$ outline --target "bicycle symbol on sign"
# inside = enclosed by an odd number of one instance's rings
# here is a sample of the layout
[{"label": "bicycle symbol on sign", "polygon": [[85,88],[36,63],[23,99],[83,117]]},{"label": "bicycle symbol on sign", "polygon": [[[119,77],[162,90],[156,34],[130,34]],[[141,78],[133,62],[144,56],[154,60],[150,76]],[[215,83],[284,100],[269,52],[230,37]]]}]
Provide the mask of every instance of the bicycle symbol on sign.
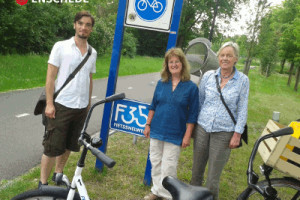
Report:
[{"label": "bicycle symbol on sign", "polygon": [[142,11],[146,10],[148,5],[152,8],[155,13],[158,13],[162,11],[163,7],[162,3],[161,3],[156,0],[155,0],[151,3],[147,0],[140,0],[137,5],[138,9],[141,11]]}]

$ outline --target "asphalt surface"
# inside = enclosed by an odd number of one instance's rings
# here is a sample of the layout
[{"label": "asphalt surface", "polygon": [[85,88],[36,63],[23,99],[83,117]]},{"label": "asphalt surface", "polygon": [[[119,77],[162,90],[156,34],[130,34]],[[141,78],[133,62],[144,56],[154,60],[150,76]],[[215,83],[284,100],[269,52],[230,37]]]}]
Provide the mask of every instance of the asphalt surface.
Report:
[{"label": "asphalt surface", "polygon": [[[33,111],[38,98],[43,89],[44,88],[34,88],[36,89],[14,91],[5,93],[0,93],[0,180],[4,179],[9,180],[13,179],[23,174],[32,168],[40,164],[40,159],[43,151],[42,142],[44,128],[41,123],[41,116],[37,116],[33,115]],[[160,78],[159,73],[152,73],[150,74],[138,75],[122,77],[118,78],[116,89],[116,93],[123,92],[126,94],[126,98],[141,101],[147,103],[151,102],[156,83]],[[102,121],[103,107],[103,104],[94,109],[87,131],[90,134],[99,134]],[[107,79],[94,80],[94,86],[92,98],[93,103],[102,99],[105,98],[107,83]]]},{"label": "asphalt surface", "polygon": [[[44,88],[34,88],[36,89],[14,91],[5,93],[0,93],[0,180],[11,180],[25,173],[34,167],[39,165],[43,150],[42,143],[44,128],[41,122],[41,115],[37,116],[33,115],[34,108],[39,96]],[[126,98],[139,101],[146,103],[150,103],[152,99],[153,93],[157,82],[160,78],[160,73],[149,73],[151,74],[136,75],[123,77],[119,77],[116,86],[116,93],[124,92],[126,94]],[[94,109],[87,131],[91,135],[100,135],[100,131],[104,106],[100,105]],[[94,86],[92,98],[92,104],[104,98],[106,93],[107,83],[107,78],[103,79],[94,80]],[[198,82],[198,78],[196,76],[192,76],[192,80],[196,83]]]}]

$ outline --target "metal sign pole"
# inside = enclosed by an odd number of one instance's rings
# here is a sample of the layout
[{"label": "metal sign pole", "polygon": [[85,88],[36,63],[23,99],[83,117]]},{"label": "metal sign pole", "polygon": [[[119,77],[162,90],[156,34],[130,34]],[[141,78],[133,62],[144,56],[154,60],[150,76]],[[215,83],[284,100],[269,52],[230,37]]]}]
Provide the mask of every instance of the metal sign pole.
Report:
[{"label": "metal sign pole", "polygon": [[[110,70],[107,84],[106,97],[114,94],[115,93],[118,75],[119,66],[121,54],[122,45],[124,32],[124,24],[126,5],[127,1],[123,0],[120,0],[118,9],[115,33],[112,52]],[[101,147],[98,149],[105,153],[107,148],[107,144],[109,133],[109,123],[111,114],[112,104],[113,103],[106,103],[104,107],[101,129],[100,137],[101,137],[103,143]],[[102,171],[103,167],[103,163],[101,161],[97,160],[96,159],[96,164],[95,166],[97,170]]]},{"label": "metal sign pole", "polygon": [[[180,21],[181,13],[183,4],[183,0],[176,0],[175,3],[174,8],[172,21],[169,35],[167,47],[167,50],[176,46],[177,39]],[[145,172],[143,184],[150,186],[151,184],[152,179],[151,176],[151,164],[149,156],[149,152],[148,155],[146,167]]]},{"label": "metal sign pole", "polygon": [[167,50],[176,46],[177,39],[180,22],[181,15],[183,3],[183,0],[176,0],[175,2],[173,14],[173,17],[170,30],[167,47]]}]

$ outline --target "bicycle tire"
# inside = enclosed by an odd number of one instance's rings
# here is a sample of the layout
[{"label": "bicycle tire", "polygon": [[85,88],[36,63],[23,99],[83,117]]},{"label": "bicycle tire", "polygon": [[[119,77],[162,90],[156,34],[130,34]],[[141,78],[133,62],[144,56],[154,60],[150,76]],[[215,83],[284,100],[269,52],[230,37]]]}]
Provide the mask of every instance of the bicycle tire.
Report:
[{"label": "bicycle tire", "polygon": [[[286,178],[275,178],[271,179],[272,186],[276,189],[278,193],[278,197],[282,200],[290,200],[295,199],[295,200],[300,198],[300,187],[300,181],[297,180],[292,178],[284,177]],[[264,197],[254,189],[248,187],[241,193],[237,199],[238,200],[257,200],[264,199]],[[261,187],[262,188],[266,188],[264,187],[268,186],[268,182],[265,180],[257,183],[257,185]]]},{"label": "bicycle tire", "polygon": [[[69,191],[68,189],[54,186],[47,186],[40,189],[30,190],[20,194],[12,198],[11,200],[66,200]],[[74,198],[74,200],[81,200],[81,199],[78,193],[76,191]]]}]

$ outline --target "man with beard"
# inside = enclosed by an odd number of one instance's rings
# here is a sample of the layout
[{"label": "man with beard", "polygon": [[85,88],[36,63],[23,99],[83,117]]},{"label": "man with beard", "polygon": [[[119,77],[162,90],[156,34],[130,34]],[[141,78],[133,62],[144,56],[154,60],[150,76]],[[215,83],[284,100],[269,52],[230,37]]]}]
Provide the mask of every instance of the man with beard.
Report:
[{"label": "man with beard", "polygon": [[53,97],[54,93],[60,89],[69,76],[78,66],[88,53],[89,46],[87,41],[92,31],[94,24],[94,19],[89,12],[81,11],[75,15],[74,24],[75,36],[67,40],[57,42],[53,47],[48,62],[48,67],[46,81],[46,104],[45,113],[47,120],[43,142],[44,150],[41,160],[41,172],[39,186],[46,185],[52,169],[55,163],[55,170],[52,179],[56,184],[62,184],[66,176],[63,175],[63,170],[71,151],[78,152],[80,148],[78,141],[91,101],[91,97],[93,85],[92,78],[92,74],[96,72],[96,66],[97,52],[91,47],[91,54],[86,62],[72,80],[63,88],[55,99]]}]

